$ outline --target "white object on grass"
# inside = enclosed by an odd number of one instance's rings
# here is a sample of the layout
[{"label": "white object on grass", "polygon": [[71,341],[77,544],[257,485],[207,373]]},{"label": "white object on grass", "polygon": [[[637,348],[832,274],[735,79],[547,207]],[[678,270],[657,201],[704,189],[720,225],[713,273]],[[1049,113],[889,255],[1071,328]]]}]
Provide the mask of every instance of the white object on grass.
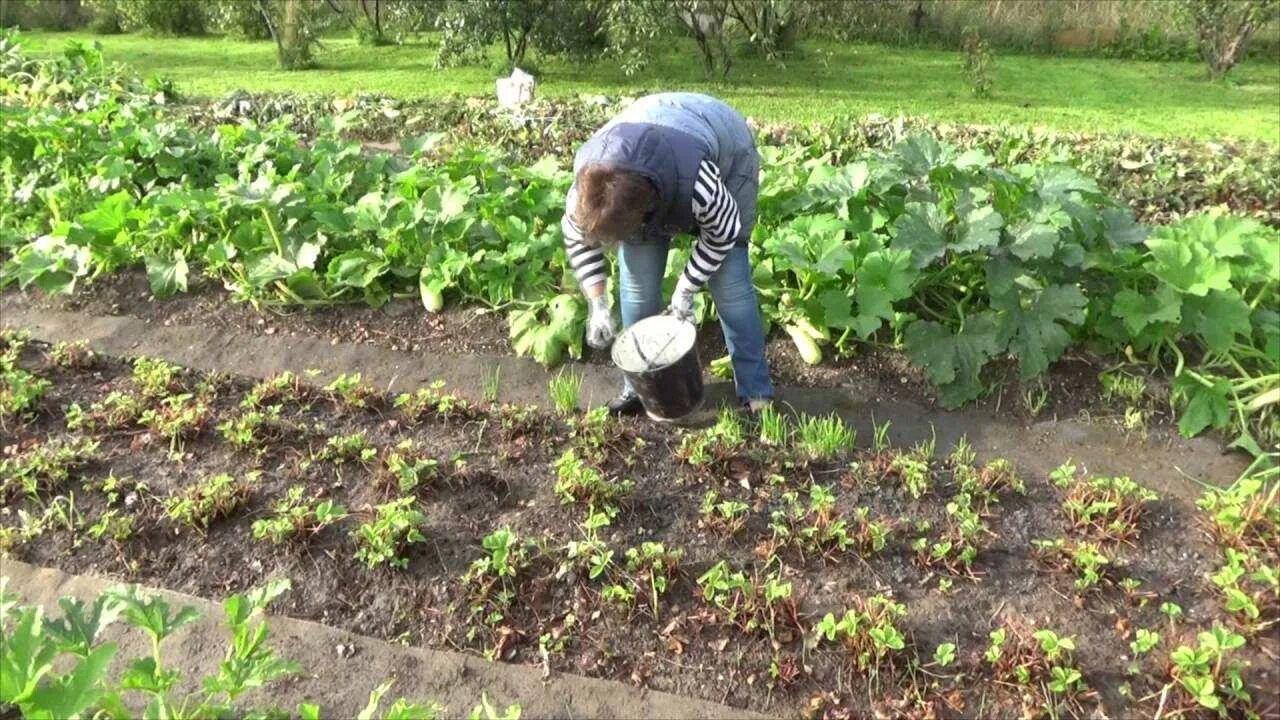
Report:
[{"label": "white object on grass", "polygon": [[536,83],[535,77],[516,67],[510,76],[505,78],[497,78],[496,83],[496,94],[499,107],[508,107],[517,106],[533,100]]}]

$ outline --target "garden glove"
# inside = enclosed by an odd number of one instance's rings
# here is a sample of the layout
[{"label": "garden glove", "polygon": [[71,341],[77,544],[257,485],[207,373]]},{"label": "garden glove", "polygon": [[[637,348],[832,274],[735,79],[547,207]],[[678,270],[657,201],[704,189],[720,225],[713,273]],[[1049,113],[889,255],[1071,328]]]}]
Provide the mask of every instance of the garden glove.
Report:
[{"label": "garden glove", "polygon": [[699,289],[682,274],[673,293],[669,313],[677,318],[686,321],[693,321],[693,300]]},{"label": "garden glove", "polygon": [[587,344],[596,349],[604,349],[610,346],[616,334],[617,324],[611,310],[608,305],[608,299],[604,293],[589,300],[590,305],[586,336]]}]

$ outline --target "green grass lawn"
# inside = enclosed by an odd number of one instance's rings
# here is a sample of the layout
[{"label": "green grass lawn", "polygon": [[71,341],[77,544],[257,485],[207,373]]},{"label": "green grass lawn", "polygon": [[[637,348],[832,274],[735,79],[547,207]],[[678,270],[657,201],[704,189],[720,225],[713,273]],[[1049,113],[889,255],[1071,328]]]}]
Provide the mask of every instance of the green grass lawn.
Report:
[{"label": "green grass lawn", "polygon": [[[996,56],[993,98],[973,98],[962,78],[959,53],[929,49],[891,48],[866,44],[806,43],[802,54],[780,67],[757,59],[738,59],[727,83],[707,83],[690,43],[679,40],[644,73],[628,79],[609,61],[577,64],[555,59],[538,60],[541,95],[589,93],[624,94],[681,89],[709,92],[727,99],[747,114],[768,122],[812,122],[843,114],[920,115],[947,122],[1032,124],[1077,131],[1125,131],[1164,136],[1261,138],[1280,144],[1280,63],[1259,61],[1237,67],[1226,82],[1208,82],[1201,64],[1036,56]],[[169,76],[189,95],[218,95],[235,89],[339,93],[370,92],[411,98],[455,92],[473,95],[492,93],[494,72],[490,67],[434,68],[435,45],[429,40],[382,48],[362,47],[347,39],[327,39],[316,69],[288,73],[275,69],[273,44],[216,38],[160,39],[132,35],[99,37],[81,33],[32,33],[25,34],[25,46],[37,53],[56,52],[68,39],[98,39],[111,60],[129,63],[143,73]]]}]

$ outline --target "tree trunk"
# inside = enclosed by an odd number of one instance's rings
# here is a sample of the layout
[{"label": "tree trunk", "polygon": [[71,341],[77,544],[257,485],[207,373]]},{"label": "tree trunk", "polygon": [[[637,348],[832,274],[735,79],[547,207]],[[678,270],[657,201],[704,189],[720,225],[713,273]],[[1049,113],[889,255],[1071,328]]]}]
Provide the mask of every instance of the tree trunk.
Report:
[{"label": "tree trunk", "polygon": [[299,0],[285,0],[285,6],[283,26],[283,43],[284,56],[282,65],[288,69],[295,67],[300,60],[300,33]]}]

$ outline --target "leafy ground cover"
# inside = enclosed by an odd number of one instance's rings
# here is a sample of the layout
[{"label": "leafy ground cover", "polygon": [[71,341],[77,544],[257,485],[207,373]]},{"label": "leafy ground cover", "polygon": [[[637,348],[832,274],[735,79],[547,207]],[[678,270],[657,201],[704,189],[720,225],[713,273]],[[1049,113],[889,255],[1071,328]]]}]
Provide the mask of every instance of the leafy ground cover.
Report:
[{"label": "leafy ground cover", "polygon": [[[1207,214],[1148,229],[1079,170],[1051,161],[1001,166],[983,149],[960,151],[926,136],[912,136],[887,150],[866,152],[840,163],[792,144],[765,148],[755,275],[767,320],[786,331],[808,363],[881,345],[900,347],[937,387],[943,405],[956,406],[990,391],[983,370],[1007,359],[1026,381],[1039,377],[1073,345],[1173,370],[1170,397],[1184,435],[1228,427],[1238,445],[1260,456],[1278,436],[1280,289],[1276,230],[1249,218]],[[164,90],[106,66],[100,53],[77,45],[58,61],[32,61],[10,43],[3,54],[11,78],[3,132],[8,154],[0,175],[6,187],[3,246],[13,257],[0,268],[0,282],[70,293],[82,279],[142,265],[158,297],[186,291],[194,271],[220,280],[235,298],[272,306],[362,303],[377,307],[396,296],[417,295],[429,312],[457,300],[507,311],[513,348],[548,365],[581,351],[582,304],[567,268],[557,228],[569,175],[548,157],[531,165],[507,164],[497,151],[480,146],[440,151],[438,135],[405,142],[403,155],[368,153],[340,136],[341,117],[307,142],[280,123],[225,125],[208,135],[167,119]]]},{"label": "leafy ground cover", "polygon": [[[0,624],[6,640],[0,658],[7,680],[0,689],[0,703],[27,718],[48,717],[61,718],[100,717],[127,720],[142,711],[147,717],[242,717],[262,720],[279,717],[321,718],[326,708],[303,700],[290,713],[276,706],[254,707],[241,698],[244,693],[299,674],[303,668],[272,648],[265,610],[270,603],[292,586],[286,577],[240,594],[231,594],[223,603],[230,640],[217,674],[204,677],[194,692],[179,691],[186,669],[174,665],[162,650],[175,632],[199,619],[199,612],[191,606],[173,607],[163,597],[147,594],[136,585],[112,587],[89,602],[73,597],[59,598],[60,617],[47,616],[41,607],[25,605],[5,588],[0,578]],[[435,702],[417,703],[400,698],[384,704],[384,697],[396,682],[388,679],[373,690],[358,717],[364,720],[434,720],[448,710]],[[118,621],[152,641],[152,654],[134,658],[117,679],[107,669],[120,653],[118,642],[104,640],[104,631]],[[519,720],[521,709],[518,703],[499,710],[484,695],[467,717],[471,720]]]},{"label": "leafy ground cover", "polygon": [[[756,425],[728,411],[705,430],[676,430],[585,414],[471,402],[436,384],[390,398],[347,376],[321,388],[287,373],[265,380],[197,373],[150,358],[117,359],[29,341],[19,332],[5,332],[5,367],[44,382],[22,410],[5,415],[0,547],[19,559],[220,598],[290,577],[294,588],[273,602],[278,611],[367,634],[682,692],[758,710],[840,718],[875,712],[925,717],[989,715],[1129,716],[1171,713],[1274,714],[1275,619],[1280,618],[1280,515],[1274,475],[1256,475],[1187,503],[1180,478],[1100,478],[1068,461],[1049,476],[1031,476],[1001,459],[979,460],[967,446],[899,448],[880,430],[859,445],[838,419],[772,415]],[[177,406],[207,408],[170,430],[147,419]],[[572,382],[550,388],[567,408]],[[260,654],[245,670],[269,666]]]},{"label": "leafy ground cover", "polygon": [[[1280,122],[1273,111],[1280,98],[1280,69],[1272,62],[1249,62],[1234,70],[1230,83],[1208,84],[1201,64],[1011,55],[997,58],[993,98],[974,98],[962,76],[960,53],[931,49],[896,48],[856,43],[807,42],[803,53],[779,66],[750,57],[739,59],[727,84],[705,83],[686,40],[678,40],[643,73],[628,79],[609,61],[580,63],[549,59],[538,60],[542,94],[562,96],[581,93],[632,94],[676,87],[710,92],[726,98],[746,113],[769,122],[816,122],[838,115],[909,114],[951,122],[1033,124],[1074,131],[1130,131],[1166,136],[1257,138],[1280,143]],[[57,54],[68,40],[100,41],[111,56],[149,74],[171,76],[185,93],[217,97],[233,90],[335,93],[379,92],[403,98],[454,93],[485,95],[492,93],[492,72],[486,67],[434,69],[435,43],[431,40],[389,47],[362,47],[347,39],[326,39],[320,69],[303,72],[277,71],[271,43],[189,38],[154,39],[130,35],[102,37],[85,34],[33,32],[28,41],[34,53]]]}]

